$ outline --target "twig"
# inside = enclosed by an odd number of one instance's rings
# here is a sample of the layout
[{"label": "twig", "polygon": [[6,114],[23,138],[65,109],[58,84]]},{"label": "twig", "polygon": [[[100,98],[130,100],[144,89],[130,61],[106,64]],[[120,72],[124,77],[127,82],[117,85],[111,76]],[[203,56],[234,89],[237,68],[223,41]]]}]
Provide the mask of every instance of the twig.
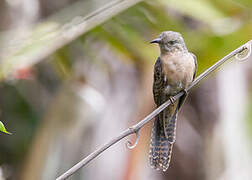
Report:
[{"label": "twig", "polygon": [[[139,132],[142,127],[151,120],[162,111],[171,104],[170,100],[168,100],[143,119],[143,120],[124,131],[119,135],[93,152],[85,158],[71,168],[62,175],[57,178],[56,180],[62,180],[67,178],[70,176],[82,167],[89,163],[91,161],[104,151],[125,137],[135,133],[137,137],[135,142],[133,146],[132,144],[129,140],[127,143],[127,147],[131,149],[135,147],[136,146],[140,136],[139,137]],[[252,40],[251,40],[244,44],[227,55],[216,63],[206,70],[196,78],[186,90],[188,91],[215,70],[221,65],[228,60],[233,57],[234,57],[239,60],[242,60],[248,57],[251,53],[251,48]],[[176,100],[184,94],[184,92],[182,91],[180,92],[174,96],[175,101]],[[239,57],[239,55],[241,55],[244,50],[247,50],[247,55],[243,57]]]}]

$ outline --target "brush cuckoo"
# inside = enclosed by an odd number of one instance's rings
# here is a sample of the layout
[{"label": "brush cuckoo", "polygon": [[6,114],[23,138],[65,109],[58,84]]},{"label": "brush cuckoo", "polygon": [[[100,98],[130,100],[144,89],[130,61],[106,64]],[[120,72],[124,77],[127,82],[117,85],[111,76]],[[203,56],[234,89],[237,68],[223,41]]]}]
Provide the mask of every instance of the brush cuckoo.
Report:
[{"label": "brush cuckoo", "polygon": [[[169,99],[170,99],[172,103],[158,115],[154,118],[156,118],[153,124],[150,147],[150,164],[152,168],[165,171],[168,169],[170,163],[172,150],[173,145],[176,139],[176,127],[177,115],[180,108],[184,101],[187,94],[186,89],[190,83],[194,80],[197,68],[197,63],[196,56],[188,51],[183,38],[180,33],[171,31],[166,31],[161,33],[159,37],[149,43],[156,43],[159,45],[161,54],[156,61],[154,68],[154,74],[153,93],[155,104],[159,106]],[[185,91],[184,95],[176,101],[171,97],[175,95],[181,91]]]}]

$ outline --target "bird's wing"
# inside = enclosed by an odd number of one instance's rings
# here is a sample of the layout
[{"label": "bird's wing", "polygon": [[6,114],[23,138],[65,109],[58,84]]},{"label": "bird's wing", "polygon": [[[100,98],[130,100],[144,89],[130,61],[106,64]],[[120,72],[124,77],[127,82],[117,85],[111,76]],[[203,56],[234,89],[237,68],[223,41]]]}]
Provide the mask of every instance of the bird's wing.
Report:
[{"label": "bird's wing", "polygon": [[[150,162],[151,166],[155,169],[160,169],[164,171],[166,171],[169,166],[170,161],[171,157],[172,148],[173,144],[170,143],[167,138],[164,130],[163,112],[160,113],[160,114],[155,117],[155,122],[154,120],[151,138],[150,151],[149,156],[150,154]],[[154,100],[157,106],[159,106],[163,103],[164,103],[166,99],[164,93],[163,94],[164,82],[164,77],[161,58],[159,57],[156,62],[154,68],[154,75],[153,90]]]},{"label": "bird's wing", "polygon": [[196,75],[197,69],[197,57],[192,53],[190,53],[192,56],[194,60],[195,68],[193,78],[194,81]]},{"label": "bird's wing", "polygon": [[153,88],[153,92],[154,100],[157,106],[161,105],[163,102],[161,100],[162,92],[164,85],[164,78],[162,66],[162,62],[160,58],[159,56],[155,64],[154,69],[154,77]]}]

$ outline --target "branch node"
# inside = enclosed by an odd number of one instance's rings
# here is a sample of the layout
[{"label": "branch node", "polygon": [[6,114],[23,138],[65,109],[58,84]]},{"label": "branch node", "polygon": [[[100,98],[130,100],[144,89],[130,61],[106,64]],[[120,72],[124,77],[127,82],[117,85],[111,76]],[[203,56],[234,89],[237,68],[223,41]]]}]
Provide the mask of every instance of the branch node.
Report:
[{"label": "branch node", "polygon": [[246,60],[251,54],[251,48],[252,44],[251,46],[251,41],[247,42],[243,47],[244,49],[240,52],[235,55],[235,57],[238,61],[242,62]]},{"label": "branch node", "polygon": [[140,129],[135,130],[134,128],[130,128],[128,129],[132,129],[136,135],[136,140],[134,144],[129,140],[127,141],[126,146],[128,149],[134,149],[137,145],[140,138]]}]

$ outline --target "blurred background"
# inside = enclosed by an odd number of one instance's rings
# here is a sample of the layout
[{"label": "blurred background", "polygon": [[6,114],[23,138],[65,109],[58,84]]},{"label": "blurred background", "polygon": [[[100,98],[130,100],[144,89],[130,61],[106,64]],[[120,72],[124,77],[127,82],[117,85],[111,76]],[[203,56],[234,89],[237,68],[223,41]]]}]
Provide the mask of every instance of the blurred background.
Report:
[{"label": "blurred background", "polygon": [[[233,50],[252,38],[252,1],[248,0],[151,0],[144,1],[136,0],[27,0],[0,0],[0,120],[13,135],[0,134],[0,180],[50,180],[56,178],[98,147],[117,135],[123,130],[139,121],[155,109],[152,93],[153,66],[159,54],[159,48],[148,42],[157,37],[162,31],[171,30],[181,32],[189,50],[198,56],[198,74]],[[252,57],[243,62],[233,59],[227,63],[192,90],[178,117],[177,138],[172,157],[171,166],[166,172],[156,171],[150,168],[148,158],[150,135],[152,123],[148,123],[142,130],[138,147],[129,151],[125,146],[126,138],[116,144],[68,179],[103,180],[166,180],[252,180],[252,156]],[[134,141],[134,135],[130,139]]]}]

